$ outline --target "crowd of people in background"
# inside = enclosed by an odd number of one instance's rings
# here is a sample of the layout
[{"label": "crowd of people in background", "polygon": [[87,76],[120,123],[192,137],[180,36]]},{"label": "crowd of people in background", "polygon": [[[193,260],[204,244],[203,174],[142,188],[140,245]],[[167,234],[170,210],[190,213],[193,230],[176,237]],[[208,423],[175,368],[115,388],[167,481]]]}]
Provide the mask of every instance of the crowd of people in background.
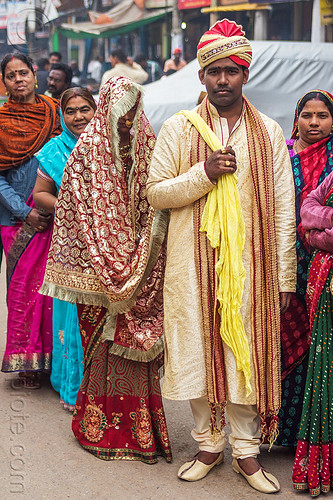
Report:
[{"label": "crowd of people in background", "polygon": [[166,77],[178,71],[186,65],[185,59],[181,59],[182,49],[178,48],[174,49],[171,59],[167,59],[163,64],[163,60],[150,60],[143,54],[138,54],[134,57],[128,56],[122,48],[116,48],[111,51],[109,59],[105,61],[102,55],[93,56],[85,68],[80,69],[78,61],[73,59],[67,64],[62,61],[62,54],[57,51],[51,52],[48,57],[41,57],[32,62],[35,70],[38,84],[38,93],[43,94],[59,99],[62,93],[68,88],[76,86],[88,88],[94,95],[98,95],[99,89],[109,77],[119,75],[128,77],[137,83],[145,85]]},{"label": "crowd of people in background", "polygon": [[[45,94],[58,99],[67,88],[77,86],[82,86],[88,88],[93,94],[98,94],[99,88],[112,76],[126,76],[130,78],[135,82],[143,85],[157,81],[178,71],[186,65],[185,59],[181,59],[182,50],[179,47],[174,49],[172,58],[165,61],[164,65],[157,61],[150,60],[143,54],[139,54],[134,58],[127,55],[123,49],[117,48],[110,53],[109,61],[105,64],[103,56],[99,55],[91,59],[88,64],[85,72],[79,69],[78,60],[71,60],[68,65],[62,62],[62,56],[60,52],[51,52],[48,58],[42,57],[36,60],[34,67],[37,71],[38,93]],[[111,65],[109,70],[104,68]]]},{"label": "crowd of people in background", "polygon": [[[110,52],[111,69],[104,70],[101,55],[89,61],[84,77],[75,59],[66,65],[58,51],[36,61],[21,53],[8,54],[1,60],[1,73],[8,100],[0,109],[0,237],[6,259],[8,322],[2,372],[18,373],[23,388],[38,389],[46,372],[65,409],[73,412],[72,430],[84,449],[104,460],[123,459],[155,463],[159,454],[170,462],[172,457],[162,399],[189,400],[195,424],[192,434],[200,451],[180,468],[177,476],[184,481],[199,481],[224,460],[225,438],[225,412],[231,425],[232,466],[255,490],[273,494],[281,489],[277,477],[263,468],[257,459],[261,442],[296,448],[292,480],[296,490],[308,490],[313,497],[330,490],[332,478],[333,332],[333,96],[325,90],[310,90],[297,102],[291,136],[286,142],[279,125],[253,107],[241,92],[248,79],[253,50],[241,26],[224,18],[204,34],[198,44],[199,77],[207,92],[194,110],[180,112],[165,122],[157,139],[144,112],[142,86],[179,71],[186,65],[179,47],[162,66],[141,53],[134,60],[118,47]],[[161,392],[160,368],[164,365],[165,375]]]}]

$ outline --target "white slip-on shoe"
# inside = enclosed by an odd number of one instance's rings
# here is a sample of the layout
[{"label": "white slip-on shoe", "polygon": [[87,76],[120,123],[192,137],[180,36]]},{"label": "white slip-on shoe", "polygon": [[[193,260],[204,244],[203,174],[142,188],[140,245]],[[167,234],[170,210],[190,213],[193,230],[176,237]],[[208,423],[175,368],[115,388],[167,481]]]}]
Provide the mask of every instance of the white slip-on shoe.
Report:
[{"label": "white slip-on shoe", "polygon": [[236,473],[240,474],[246,479],[250,486],[259,491],[265,493],[277,493],[280,489],[280,485],[278,481],[275,476],[268,472],[262,467],[256,472],[248,476],[240,466],[236,458],[232,463],[233,469]]},{"label": "white slip-on shoe", "polygon": [[225,453],[221,452],[215,461],[211,464],[207,465],[195,458],[191,461],[185,463],[179,468],[178,473],[178,478],[188,481],[196,481],[201,479],[205,477],[213,467],[222,463],[224,459],[224,454]]}]

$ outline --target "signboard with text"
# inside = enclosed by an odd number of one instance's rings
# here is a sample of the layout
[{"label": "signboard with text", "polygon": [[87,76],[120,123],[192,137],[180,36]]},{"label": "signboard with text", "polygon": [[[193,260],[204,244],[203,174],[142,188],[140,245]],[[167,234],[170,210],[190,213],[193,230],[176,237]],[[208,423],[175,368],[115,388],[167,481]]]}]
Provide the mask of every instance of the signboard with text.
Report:
[{"label": "signboard with text", "polygon": [[7,27],[7,6],[5,1],[0,0],[0,29],[6,29]]},{"label": "signboard with text", "polygon": [[211,0],[178,0],[178,8],[179,10],[186,9],[192,9],[196,8],[207,7],[211,5]]},{"label": "signboard with text", "polygon": [[172,7],[173,3],[173,1],[171,0],[145,0],[145,8],[149,9],[156,8],[162,9],[165,8]]},{"label": "signboard with text", "polygon": [[13,45],[18,45],[26,43],[26,32],[25,28],[27,17],[27,1],[8,1],[7,6],[7,11],[8,15],[7,22],[7,40],[8,44]]},{"label": "signboard with text", "polygon": [[[250,3],[263,4],[267,4],[267,3],[271,4],[280,3],[286,3],[286,0],[251,0],[246,0]],[[299,0],[288,0],[288,3],[292,3],[297,1]]]},{"label": "signboard with text", "polygon": [[321,24],[324,25],[328,25],[333,24],[333,0],[320,0],[320,8]]}]

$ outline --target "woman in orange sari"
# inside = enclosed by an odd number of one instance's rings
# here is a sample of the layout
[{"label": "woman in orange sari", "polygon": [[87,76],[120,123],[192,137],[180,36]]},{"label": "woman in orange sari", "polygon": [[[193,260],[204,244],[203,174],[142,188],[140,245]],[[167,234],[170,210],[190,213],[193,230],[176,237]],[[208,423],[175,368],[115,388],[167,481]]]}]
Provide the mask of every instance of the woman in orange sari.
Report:
[{"label": "woman in orange sari", "polygon": [[2,372],[19,372],[23,385],[31,389],[39,387],[38,372],[50,370],[52,344],[52,301],[48,298],[39,295],[38,291],[42,282],[50,237],[49,217],[35,207],[31,195],[36,179],[38,163],[34,155],[49,139],[61,132],[59,105],[54,99],[35,94],[36,78],[31,59],[20,53],[6,55],[1,63],[2,78],[9,96],[8,101],[0,109],[0,225],[1,237],[7,262],[7,302],[8,310],[7,333],[7,343],[2,365]]}]

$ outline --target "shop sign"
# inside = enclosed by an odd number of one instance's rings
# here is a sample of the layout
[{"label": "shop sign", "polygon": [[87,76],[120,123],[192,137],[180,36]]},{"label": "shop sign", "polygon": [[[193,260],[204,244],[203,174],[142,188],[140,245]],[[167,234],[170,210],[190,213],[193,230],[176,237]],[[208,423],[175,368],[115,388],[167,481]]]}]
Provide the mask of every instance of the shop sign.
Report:
[{"label": "shop sign", "polygon": [[6,2],[2,0],[0,2],[0,29],[6,29],[7,27],[7,9]]},{"label": "shop sign", "polygon": [[8,1],[7,6],[8,19],[7,20],[7,43],[10,45],[15,45],[26,44],[26,31],[25,29],[27,17],[27,1],[21,1],[17,2],[13,1]]},{"label": "shop sign", "polygon": [[[280,3],[286,3],[286,0],[252,0],[248,0],[250,4],[251,3],[262,4],[267,4],[267,3],[271,4]],[[288,3],[292,3],[299,0],[289,0]]]},{"label": "shop sign", "polygon": [[171,7],[173,6],[173,0],[145,0],[145,8],[149,9],[153,8],[157,8],[161,9]]},{"label": "shop sign", "polygon": [[207,7],[211,5],[211,0],[178,0],[178,8],[179,10],[186,9],[192,9],[196,8]]},{"label": "shop sign", "polygon": [[328,25],[333,24],[333,0],[320,0],[320,8],[321,24],[324,25]]}]

